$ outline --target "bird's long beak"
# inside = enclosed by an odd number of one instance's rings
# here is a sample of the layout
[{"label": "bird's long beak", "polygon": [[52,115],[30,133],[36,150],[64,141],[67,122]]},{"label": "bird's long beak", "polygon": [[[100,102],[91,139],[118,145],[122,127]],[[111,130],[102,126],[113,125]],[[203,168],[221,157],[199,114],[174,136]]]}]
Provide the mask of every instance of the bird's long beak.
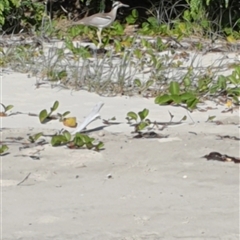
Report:
[{"label": "bird's long beak", "polygon": [[129,7],[129,5],[121,3],[121,5],[119,6],[124,7]]}]

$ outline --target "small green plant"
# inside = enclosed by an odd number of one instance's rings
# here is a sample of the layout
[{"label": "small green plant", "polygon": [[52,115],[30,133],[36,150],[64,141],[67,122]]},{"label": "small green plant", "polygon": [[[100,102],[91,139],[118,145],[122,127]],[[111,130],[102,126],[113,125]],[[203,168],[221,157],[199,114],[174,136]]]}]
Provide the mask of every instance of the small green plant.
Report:
[{"label": "small green plant", "polygon": [[44,4],[35,1],[29,0],[1,0],[0,7],[0,26],[3,26],[3,29],[9,31],[9,29],[13,29],[17,31],[29,28],[30,26],[35,28],[35,30],[39,28],[42,22],[43,17],[45,8],[44,9]]},{"label": "small green plant", "polygon": [[138,19],[139,15],[137,10],[135,9],[133,9],[130,15],[126,17],[126,22],[129,24],[135,24]]},{"label": "small green plant", "polygon": [[136,123],[134,124],[135,128],[135,132],[138,132],[143,130],[151,124],[151,122],[147,117],[149,114],[149,110],[145,108],[141,111],[137,113],[136,113],[132,111],[128,112],[127,115],[126,120],[127,118],[128,123],[132,123],[131,122],[133,119]]},{"label": "small green plant", "polygon": [[74,38],[84,33],[85,32],[86,32],[85,30],[89,31],[88,30],[90,29],[86,26],[80,25],[76,26],[74,26],[68,29],[67,34],[69,37]]},{"label": "small green plant", "polygon": [[236,66],[231,75],[227,76],[220,75],[217,80],[215,84],[210,85],[210,81],[205,82],[204,86],[203,84],[202,86],[204,89],[204,90],[208,92],[212,95],[227,95],[228,97],[232,97],[234,103],[239,104],[240,88],[240,66]]},{"label": "small green plant", "polygon": [[5,155],[9,148],[7,145],[1,145],[0,150],[0,156],[1,156]]},{"label": "small green plant", "polygon": [[213,120],[217,117],[215,116],[209,116],[207,120],[205,121],[208,122],[213,122]]},{"label": "small green plant", "polygon": [[59,105],[59,102],[57,101],[55,101],[53,105],[50,109],[50,110],[49,114],[46,109],[42,110],[39,114],[39,119],[41,123],[45,123],[50,120],[57,119],[61,120],[62,122],[66,115],[67,115],[71,112],[67,111],[62,114],[57,113],[57,115],[52,115],[53,112],[56,111]]},{"label": "small green plant", "polygon": [[75,58],[78,56],[79,57],[84,58],[82,59],[86,59],[90,57],[91,57],[91,55],[88,49],[82,46],[78,47],[75,47],[73,43],[70,39],[66,39],[65,43],[67,48],[74,54]]},{"label": "small green plant", "polygon": [[67,78],[67,74],[68,75],[66,70],[57,71],[52,69],[49,69],[48,73],[47,71],[47,77],[49,81],[54,81],[65,80]]},{"label": "small green plant", "polygon": [[165,35],[169,35],[169,27],[165,24],[160,24],[159,20],[155,17],[152,16],[148,18],[146,22],[143,22],[141,29],[139,31],[140,34],[148,35],[160,35],[158,34]]},{"label": "small green plant", "polygon": [[[174,115],[173,115],[169,112],[170,117],[170,121],[168,122],[158,122],[154,121],[154,122],[147,118],[148,114],[149,114],[149,110],[145,108],[141,111],[137,113],[133,112],[132,111],[127,113],[127,117],[126,118],[129,124],[130,124],[135,127],[135,129],[132,133],[134,134],[133,138],[166,138],[169,136],[156,133],[153,129],[161,130],[165,129],[168,125],[176,125],[180,124],[188,118],[184,115],[181,120],[176,122],[173,122]],[[135,121],[134,125],[130,122]],[[162,125],[161,129],[158,125]]]},{"label": "small green plant", "polygon": [[20,6],[21,2],[17,0],[3,0],[2,2],[1,0],[0,7],[0,25],[3,25],[5,23],[7,15],[9,14],[12,8],[16,8]]},{"label": "small green plant", "polygon": [[239,104],[240,88],[240,66],[236,66],[234,70],[231,75],[227,77],[228,83],[232,85],[233,86],[228,86],[226,90],[229,96],[233,97],[233,99],[235,102],[235,103]]},{"label": "small green plant", "polygon": [[60,134],[53,136],[51,140],[51,144],[52,146],[56,146],[65,145],[70,142],[71,138],[71,134],[67,131],[65,131],[61,134]]},{"label": "small green plant", "polygon": [[141,94],[145,91],[149,89],[149,87],[150,87],[152,86],[154,82],[153,80],[149,80],[144,83],[141,82],[141,80],[137,79],[134,80],[134,84],[138,89],[138,93]]},{"label": "small green plant", "polygon": [[132,37],[126,36],[124,36],[121,40],[121,41],[115,38],[114,41],[114,50],[117,52],[123,52],[125,47],[131,47],[134,41]]},{"label": "small green plant", "polygon": [[0,103],[0,104],[3,108],[3,110],[4,111],[0,112],[0,117],[4,117],[8,116],[7,112],[13,108],[15,106],[11,105],[5,106],[4,104]]},{"label": "small green plant", "polygon": [[68,145],[67,146],[68,148],[73,149],[78,149],[83,148],[92,149],[96,151],[97,151],[101,150],[104,146],[104,145],[101,141],[95,144],[95,142],[94,144],[95,139],[88,136],[88,135],[80,133],[76,133],[72,140],[72,136],[71,135],[68,131],[64,131],[62,134],[56,135],[52,137],[51,142],[52,146]]},{"label": "small green plant", "polygon": [[36,143],[36,142],[43,134],[44,133],[40,132],[33,135],[30,135],[28,138],[29,142],[32,143]]},{"label": "small green plant", "polygon": [[118,40],[122,38],[118,36],[124,36],[124,26],[117,21],[115,21],[111,26],[111,27],[104,29],[103,34],[102,43],[103,41],[103,46],[104,46],[108,45],[111,39],[115,39],[114,40],[116,46],[115,47],[118,51],[122,51],[122,47],[125,47],[122,45],[120,49],[118,49],[120,41]]},{"label": "small green plant", "polygon": [[169,94],[165,94],[157,96],[155,99],[155,103],[160,105],[173,104],[180,106],[183,104],[185,104],[188,109],[192,110],[197,107],[198,99],[196,96],[196,95],[191,92],[180,92],[180,84],[177,82],[171,82],[168,90],[169,92]]}]

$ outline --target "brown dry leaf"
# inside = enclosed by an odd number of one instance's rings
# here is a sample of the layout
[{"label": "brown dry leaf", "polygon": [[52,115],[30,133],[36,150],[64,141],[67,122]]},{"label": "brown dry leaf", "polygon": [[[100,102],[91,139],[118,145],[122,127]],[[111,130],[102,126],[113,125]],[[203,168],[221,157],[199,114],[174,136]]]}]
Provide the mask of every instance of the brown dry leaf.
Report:
[{"label": "brown dry leaf", "polygon": [[0,112],[0,117],[6,117],[8,115],[6,113],[2,112]]},{"label": "brown dry leaf", "polygon": [[75,128],[77,126],[76,117],[71,117],[67,118],[64,118],[63,120],[63,124],[68,127]]}]

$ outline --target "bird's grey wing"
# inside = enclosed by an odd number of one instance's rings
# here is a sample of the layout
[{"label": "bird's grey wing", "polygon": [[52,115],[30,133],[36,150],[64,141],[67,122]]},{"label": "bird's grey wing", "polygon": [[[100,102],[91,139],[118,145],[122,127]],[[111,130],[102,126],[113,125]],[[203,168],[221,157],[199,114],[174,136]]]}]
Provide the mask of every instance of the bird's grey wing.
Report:
[{"label": "bird's grey wing", "polygon": [[81,21],[80,21],[82,24],[95,26],[99,26],[99,27],[103,26],[108,25],[111,20],[111,17],[107,16],[92,16],[88,17],[84,19]]}]

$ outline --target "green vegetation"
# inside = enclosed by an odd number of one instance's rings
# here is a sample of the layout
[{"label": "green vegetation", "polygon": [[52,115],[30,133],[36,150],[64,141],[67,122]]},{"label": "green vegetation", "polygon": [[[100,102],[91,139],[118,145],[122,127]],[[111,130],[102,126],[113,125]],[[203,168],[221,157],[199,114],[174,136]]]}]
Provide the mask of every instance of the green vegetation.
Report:
[{"label": "green vegetation", "polygon": [[[230,7],[230,2],[226,0],[186,0],[185,4],[180,1],[150,1],[142,6],[132,6],[127,10],[123,10],[124,15],[119,14],[116,21],[108,28],[103,29],[102,35],[103,49],[97,49],[79,44],[86,39],[97,45],[96,28],[84,26],[75,26],[69,27],[71,22],[83,17],[89,9],[89,15],[106,9],[106,0],[95,0],[81,1],[81,9],[77,8],[75,1],[48,1],[44,6],[43,1],[21,0],[3,0],[0,4],[0,29],[3,41],[0,41],[0,68],[11,68],[17,71],[30,74],[37,79],[36,87],[41,87],[41,84],[47,84],[52,87],[63,88],[71,90],[84,90],[106,96],[126,95],[130,96],[137,95],[154,99],[155,104],[185,107],[189,112],[198,109],[198,103],[208,99],[216,101],[220,97],[224,99],[224,103],[231,102],[234,106],[239,105],[240,93],[240,61],[226,62],[221,48],[235,52],[239,50],[236,43],[240,38],[240,17],[238,12],[233,10],[240,8],[239,1],[233,0]],[[69,132],[65,131],[51,137],[51,146],[59,146],[64,145],[72,149],[86,148],[98,151],[104,147],[102,142],[95,143],[95,139],[85,134],[79,133],[72,136]],[[128,124],[133,124],[136,133],[155,128],[158,124],[148,118],[149,110],[145,108],[137,113],[132,111],[127,113]],[[55,113],[59,106],[59,102],[55,101],[49,112],[45,108],[37,115],[41,123],[45,123],[56,118],[68,127],[77,127],[76,118],[65,118],[71,112]],[[216,50],[219,55],[218,63],[201,64],[201,57]],[[43,134],[38,133],[28,138],[29,143],[36,143]],[[0,103],[3,109],[0,116],[9,116],[8,112],[13,106],[6,106]],[[4,154],[7,150],[7,145],[1,145],[0,154]],[[62,46],[52,42],[61,39]],[[220,43],[220,47],[213,46],[217,39]],[[15,41],[12,37],[15,33],[20,33]],[[62,6],[68,2],[66,9]],[[213,120],[211,115],[207,121]],[[10,41],[5,41],[5,37]]]},{"label": "green vegetation", "polygon": [[145,108],[141,111],[137,113],[133,112],[132,111],[127,113],[127,117],[126,118],[129,124],[133,120],[137,123],[133,126],[135,126],[135,132],[138,132],[143,130],[147,127],[150,126],[151,122],[147,117],[149,113],[149,110]]},{"label": "green vegetation", "polygon": [[192,109],[196,108],[197,102],[198,104],[198,100],[197,98],[193,93],[185,91],[181,92],[180,89],[180,84],[177,82],[171,82],[169,86],[169,94],[164,94],[159,96],[155,98],[155,103],[158,104],[162,105],[163,104],[171,104],[173,103],[178,105],[182,104],[186,104],[186,105],[188,109]]},{"label": "green vegetation", "polygon": [[2,156],[6,154],[9,148],[7,145],[1,145],[0,148],[0,156]]},{"label": "green vegetation", "polygon": [[52,115],[53,112],[56,111],[59,105],[59,102],[57,101],[55,101],[53,105],[50,109],[50,110],[49,114],[46,109],[42,110],[39,114],[39,119],[41,123],[46,123],[48,121],[55,119],[60,119],[58,120],[63,121],[63,119],[64,119],[66,115],[70,114],[70,112],[68,111],[64,112],[63,114],[57,113],[57,115]]},{"label": "green vegetation", "polygon": [[104,145],[101,141],[97,143],[93,143],[95,142],[95,139],[88,136],[88,135],[80,133],[76,133],[74,137],[72,138],[71,134],[67,131],[65,131],[61,134],[59,134],[52,137],[51,141],[51,145],[55,147],[55,146],[66,145],[68,148],[73,149],[78,149],[83,148],[92,149],[96,151],[103,149]]},{"label": "green vegetation", "polygon": [[8,113],[6,113],[14,107],[15,106],[11,105],[5,106],[4,104],[0,103],[1,107],[2,105],[3,110],[4,111],[0,112],[0,117],[4,117],[8,116]]},{"label": "green vegetation", "polygon": [[37,141],[43,134],[44,133],[41,132],[37,133],[33,135],[29,135],[28,139],[30,143],[36,143]]},{"label": "green vegetation", "polygon": [[[134,134],[133,138],[164,138],[168,136],[161,135],[155,132],[154,130],[162,130],[168,126],[169,125],[179,124],[186,120],[188,118],[184,115],[181,120],[176,122],[172,121],[174,117],[169,111],[170,118],[170,122],[161,122],[153,121],[148,118],[147,118],[149,114],[149,110],[145,108],[137,113],[136,113],[132,111],[128,112],[127,115],[126,119],[129,125],[134,127],[134,131],[132,133]],[[159,128],[159,126],[160,125],[163,127]]]},{"label": "green vegetation", "polygon": [[23,29],[27,29],[32,28],[37,29],[40,27],[44,14],[45,8],[43,4],[30,0],[2,0],[0,4],[0,26],[3,25],[2,29],[8,33],[13,33],[11,32],[17,33]]}]

